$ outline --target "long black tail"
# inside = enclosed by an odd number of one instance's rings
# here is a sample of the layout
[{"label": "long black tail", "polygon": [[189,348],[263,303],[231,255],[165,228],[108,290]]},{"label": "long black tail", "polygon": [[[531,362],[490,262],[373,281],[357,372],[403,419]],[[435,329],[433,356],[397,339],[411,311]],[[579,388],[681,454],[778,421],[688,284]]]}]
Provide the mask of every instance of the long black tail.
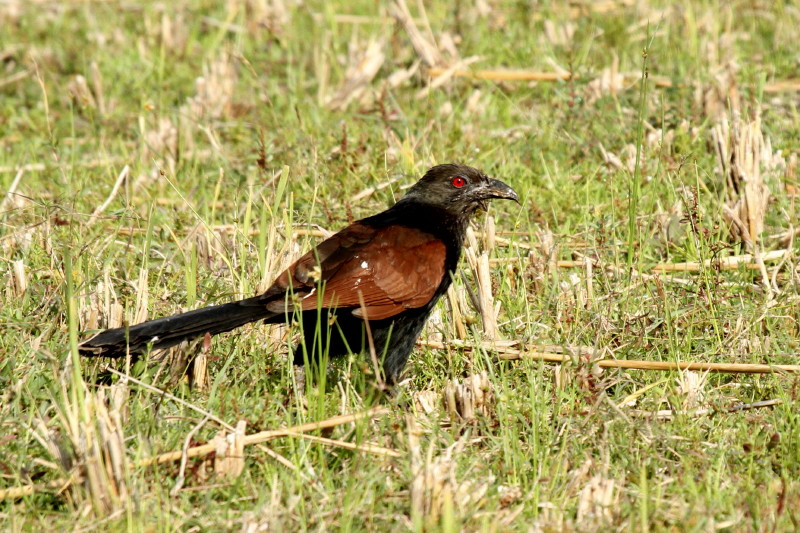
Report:
[{"label": "long black tail", "polygon": [[149,346],[155,349],[169,348],[180,343],[207,334],[214,335],[226,332],[254,321],[275,317],[276,313],[268,310],[262,299],[255,297],[220,305],[208,307],[146,322],[132,326],[105,330],[81,343],[79,347],[80,354],[88,356],[121,357],[129,353],[135,355],[144,352]]}]

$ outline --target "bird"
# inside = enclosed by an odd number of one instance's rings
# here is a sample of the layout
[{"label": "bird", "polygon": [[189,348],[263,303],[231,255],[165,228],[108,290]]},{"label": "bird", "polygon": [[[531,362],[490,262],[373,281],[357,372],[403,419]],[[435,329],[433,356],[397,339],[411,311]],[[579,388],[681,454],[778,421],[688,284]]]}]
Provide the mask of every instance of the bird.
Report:
[{"label": "bird", "polygon": [[506,183],[489,177],[481,170],[461,164],[450,163],[433,166],[393,205],[384,211],[354,222],[325,240],[297,260],[278,276],[266,291],[256,296],[97,333],[79,344],[80,355],[116,358],[140,355],[155,349],[165,349],[195,338],[224,333],[252,322],[279,323],[297,322],[301,326],[303,339],[294,350],[294,363],[299,366],[310,360],[318,361],[323,348],[331,358],[348,354],[370,351],[382,359],[382,379],[389,385],[397,383],[422,329],[437,302],[450,286],[459,261],[470,220],[479,209],[486,210],[489,199],[505,199],[520,202],[518,194]]}]

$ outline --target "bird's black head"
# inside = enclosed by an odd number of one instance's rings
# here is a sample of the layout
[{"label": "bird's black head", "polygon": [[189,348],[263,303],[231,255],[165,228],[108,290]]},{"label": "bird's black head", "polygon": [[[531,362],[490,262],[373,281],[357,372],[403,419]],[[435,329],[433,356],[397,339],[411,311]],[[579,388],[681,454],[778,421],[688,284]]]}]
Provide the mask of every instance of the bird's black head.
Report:
[{"label": "bird's black head", "polygon": [[479,208],[486,209],[486,202],[491,199],[508,199],[520,202],[517,193],[510,187],[501,181],[490,178],[481,171],[468,166],[456,164],[442,164],[430,168],[422,178],[408,191],[402,200],[431,204],[444,208],[457,215],[469,215]]}]

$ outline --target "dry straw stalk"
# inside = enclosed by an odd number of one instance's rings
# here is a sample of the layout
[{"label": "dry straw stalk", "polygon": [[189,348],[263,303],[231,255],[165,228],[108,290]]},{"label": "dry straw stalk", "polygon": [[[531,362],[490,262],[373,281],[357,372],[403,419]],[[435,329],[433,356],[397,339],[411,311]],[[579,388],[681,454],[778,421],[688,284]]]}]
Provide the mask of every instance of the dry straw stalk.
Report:
[{"label": "dry straw stalk", "polygon": [[[364,419],[372,419],[387,414],[390,410],[381,406],[357,413],[337,416],[321,421],[308,423],[286,428],[265,431],[241,437],[235,441],[235,448],[242,449],[248,445],[262,443],[272,439],[288,436],[300,436],[304,433],[320,429],[330,428]],[[136,462],[131,468],[138,468],[182,460],[183,457],[202,457],[217,451],[219,445],[218,438],[209,443],[181,450],[172,451]],[[0,500],[24,497],[43,490],[64,490],[74,482],[79,480],[73,476],[57,479],[41,485],[29,485],[0,490]],[[392,456],[393,451],[372,445],[358,447],[359,450],[375,453],[385,456]]]},{"label": "dry straw stalk", "polygon": [[[472,70],[461,69],[451,72],[444,68],[438,67],[428,68],[428,75],[434,78],[447,74],[453,77],[463,77],[473,79],[483,79],[493,81],[540,81],[544,82],[565,81],[569,80],[573,77],[573,73],[567,72],[549,72],[518,69],[494,69]],[[778,80],[764,84],[763,90],[768,93],[789,92],[800,91],[800,79],[790,79],[786,80]],[[675,85],[669,77],[652,75],[647,78],[657,87],[670,88]],[[630,83],[641,78],[641,74],[637,73],[623,74],[625,83]]]},{"label": "dry straw stalk", "polygon": [[[684,370],[730,373],[739,373],[762,374],[778,372],[800,372],[800,365],[777,365],[765,364],[731,363],[679,362],[606,359],[595,359],[590,362],[602,368],[617,368],[666,371]],[[538,350],[533,346],[527,349],[519,349],[510,347],[503,343],[486,342],[473,346],[460,342],[454,341],[449,344],[450,347],[470,350],[478,348],[496,352],[499,360],[512,360],[531,359],[557,363],[565,363],[573,360],[573,355],[562,353],[560,347],[554,346],[548,346],[544,351]],[[589,347],[576,347],[575,350],[583,357],[590,356],[596,351]],[[444,349],[449,345],[427,341],[417,343],[437,349]]]}]

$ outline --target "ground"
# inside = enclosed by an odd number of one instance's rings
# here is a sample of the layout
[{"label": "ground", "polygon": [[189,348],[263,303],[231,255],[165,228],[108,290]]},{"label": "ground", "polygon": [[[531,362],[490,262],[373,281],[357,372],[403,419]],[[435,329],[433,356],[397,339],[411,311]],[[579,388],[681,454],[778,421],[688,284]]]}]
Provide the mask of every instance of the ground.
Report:
[{"label": "ground", "polygon": [[[800,75],[796,38],[800,11],[792,2],[518,2],[485,0],[464,2],[247,0],[155,2],[13,0],[0,2],[0,323],[0,492],[0,518],[8,530],[272,530],[783,531],[800,529],[800,422],[797,373],[779,371],[763,374],[618,368],[615,361],[792,365],[798,363],[798,274],[795,248]],[[478,220],[452,294],[440,303],[406,369],[406,380],[388,395],[378,390],[369,357],[354,355],[321,372],[297,372],[290,363],[296,328],[255,325],[139,362],[79,360],[75,348],[86,332],[255,294],[292,260],[330,231],[387,207],[433,163],[470,163],[516,188],[522,203],[496,202]],[[155,467],[149,457],[176,451]],[[327,428],[287,428],[318,421]]]}]

